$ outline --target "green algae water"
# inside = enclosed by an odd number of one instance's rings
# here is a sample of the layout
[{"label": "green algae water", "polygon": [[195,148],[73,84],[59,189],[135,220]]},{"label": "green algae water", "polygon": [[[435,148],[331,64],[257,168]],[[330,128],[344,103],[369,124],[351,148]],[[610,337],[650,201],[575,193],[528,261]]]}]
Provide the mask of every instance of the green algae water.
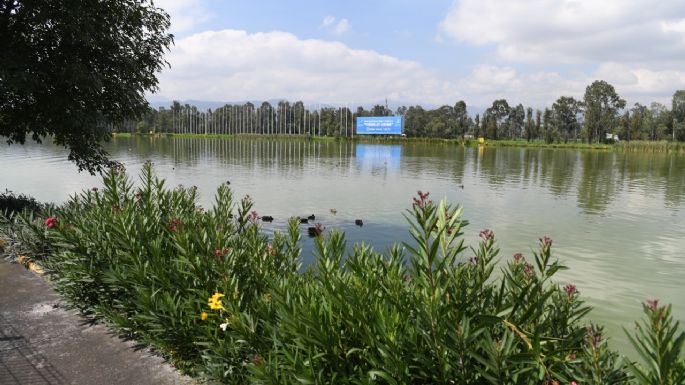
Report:
[{"label": "green algae water", "polygon": [[[476,245],[480,229],[493,229],[501,249],[500,258],[505,259],[520,251],[530,260],[539,238],[546,235],[553,239],[553,252],[569,269],[558,274],[559,284],[575,283],[584,299],[595,308],[588,319],[607,326],[615,348],[629,347],[621,327],[632,329],[632,321],[641,317],[641,301],[654,298],[674,304],[674,318],[685,321],[685,190],[685,155],[564,149],[532,149],[509,147],[468,148],[434,143],[376,144],[328,141],[246,139],[161,138],[136,136],[115,139],[106,146],[113,158],[122,162],[134,179],[144,161],[152,161],[158,174],[171,185],[197,186],[201,194],[200,204],[209,208],[217,185],[229,181],[237,199],[249,193],[259,214],[273,216],[275,221],[264,224],[265,231],[285,230],[288,217],[315,215],[314,223],[346,232],[348,243],[365,242],[382,251],[395,242],[412,242],[403,214],[418,190],[430,192],[433,201],[445,198],[464,207],[464,216],[470,223],[465,232],[467,244]],[[0,146],[0,188],[31,195],[42,201],[61,203],[82,189],[101,186],[100,178],[77,172],[76,167],[67,161],[67,151],[56,146],[31,144],[23,146]],[[312,261],[312,243],[303,224],[303,264]],[[363,220],[363,226],[354,225],[357,219]]]}]

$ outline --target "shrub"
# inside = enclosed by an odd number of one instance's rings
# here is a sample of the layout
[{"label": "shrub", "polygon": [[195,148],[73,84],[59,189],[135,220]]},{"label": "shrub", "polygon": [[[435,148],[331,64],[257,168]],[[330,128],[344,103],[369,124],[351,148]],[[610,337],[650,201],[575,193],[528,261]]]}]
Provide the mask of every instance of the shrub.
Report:
[{"label": "shrub", "polygon": [[36,213],[40,212],[44,207],[35,198],[20,194],[18,195],[6,189],[5,192],[0,194],[0,215],[10,219],[16,215],[25,211]]},{"label": "shrub", "polygon": [[[151,165],[144,166],[137,189],[121,170],[111,170],[105,175],[103,191],[84,191],[63,206],[48,211],[46,220],[25,220],[47,239],[54,253],[43,262],[60,292],[85,313],[111,321],[121,331],[160,349],[185,371],[225,383],[408,384],[600,384],[628,384],[635,380],[628,374],[644,372],[647,379],[659,369],[648,363],[646,368],[627,362],[605,345],[601,327],[582,324],[588,311],[573,284],[560,285],[552,279],[564,267],[551,257],[552,239],[541,237],[538,250],[529,257],[517,254],[500,263],[493,231],[482,230],[477,248],[464,246],[462,210],[443,201],[436,205],[421,191],[406,214],[414,242],[391,248],[385,256],[362,244],[348,251],[343,234],[335,231],[316,237],[316,262],[300,272],[299,224],[291,219],[287,235],[275,234],[271,240],[261,230],[249,196],[235,202],[226,184],[218,188],[214,207],[207,211],[198,206],[196,188],[165,188],[165,182],[155,177]],[[678,374],[683,365],[679,352],[683,337],[674,338],[678,326],[666,315],[658,326],[653,320],[644,330],[661,330],[660,341],[670,341],[671,346],[643,344],[646,352],[657,352],[658,361]],[[493,273],[501,265],[501,274]]]},{"label": "shrub", "polygon": [[34,219],[41,216],[51,206],[40,203],[34,198],[22,194],[18,195],[7,190],[0,195],[0,256],[13,260],[21,259],[27,265],[31,259],[43,257],[49,253],[49,248],[45,238],[45,232],[40,224]]}]

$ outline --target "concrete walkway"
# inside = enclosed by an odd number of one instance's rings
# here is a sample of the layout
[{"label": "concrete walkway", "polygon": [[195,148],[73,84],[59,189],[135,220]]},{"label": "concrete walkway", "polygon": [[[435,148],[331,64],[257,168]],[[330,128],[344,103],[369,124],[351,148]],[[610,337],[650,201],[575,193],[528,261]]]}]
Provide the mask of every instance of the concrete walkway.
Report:
[{"label": "concrete walkway", "polygon": [[18,264],[11,264],[0,257],[0,385],[60,385],[65,384],[102,385],[194,384],[191,379],[178,373],[160,357],[153,355],[148,350],[136,350],[134,343],[124,341],[114,335],[103,325],[90,325],[74,311],[66,309],[63,302],[43,279]]}]

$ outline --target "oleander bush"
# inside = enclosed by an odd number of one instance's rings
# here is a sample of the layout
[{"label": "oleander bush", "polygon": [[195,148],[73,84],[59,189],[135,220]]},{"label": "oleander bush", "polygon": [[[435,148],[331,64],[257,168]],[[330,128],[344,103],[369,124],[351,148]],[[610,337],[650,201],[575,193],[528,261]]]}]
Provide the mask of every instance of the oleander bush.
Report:
[{"label": "oleander bush", "polygon": [[39,202],[35,198],[22,194],[16,194],[6,189],[5,193],[0,193],[0,257],[11,260],[21,260],[26,264],[32,259],[41,258],[50,252],[41,223],[35,219],[41,217],[48,206]]},{"label": "oleander bush", "polygon": [[683,384],[682,334],[668,307],[646,304],[647,320],[632,338],[645,361],[641,364],[630,362],[608,347],[600,326],[584,324],[588,311],[574,285],[555,282],[554,275],[564,267],[552,257],[552,239],[543,236],[535,253],[500,259],[493,231],[481,230],[479,244],[471,249],[464,244],[462,209],[444,202],[432,203],[427,193],[418,193],[406,215],[414,242],[395,246],[384,255],[363,244],[348,250],[343,233],[333,231],[316,237],[316,262],[301,270],[299,222],[291,219],[287,234],[264,235],[250,197],[235,201],[227,185],[218,187],[214,207],[208,210],[198,207],[196,188],[168,188],[146,164],[137,188],[122,170],[112,169],[104,177],[104,189],[84,191],[59,208],[48,208],[44,219],[21,218],[49,243],[51,254],[42,261],[57,289],[84,313],[110,321],[118,330],[160,350],[182,369],[216,383],[245,384]]},{"label": "oleander bush", "polygon": [[43,205],[34,198],[23,194],[16,194],[6,189],[4,193],[0,193],[0,215],[6,218],[12,218],[16,215],[25,211],[34,212],[39,212],[43,209]]}]

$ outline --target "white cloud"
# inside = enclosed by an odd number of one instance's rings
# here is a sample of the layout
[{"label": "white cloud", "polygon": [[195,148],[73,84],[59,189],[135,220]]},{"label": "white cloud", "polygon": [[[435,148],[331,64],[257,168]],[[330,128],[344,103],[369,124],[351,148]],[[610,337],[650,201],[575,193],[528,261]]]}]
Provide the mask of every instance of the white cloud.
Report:
[{"label": "white cloud", "polygon": [[440,25],[442,33],[459,41],[477,45],[495,45],[499,58],[514,62],[532,62],[537,64],[576,63],[614,61],[648,63],[677,60],[682,61],[685,48],[685,2],[678,0],[664,0],[657,2],[648,0],[533,0],[506,1],[494,0],[462,0],[455,2]]},{"label": "white cloud", "polygon": [[666,33],[671,33],[671,32],[680,34],[681,38],[685,38],[685,18],[675,21],[662,21],[661,24],[662,31]]},{"label": "white cloud", "polygon": [[[313,39],[303,40],[288,32],[250,33],[238,30],[207,31],[178,38],[167,58],[173,67],[160,75],[160,98],[216,100],[267,100],[276,98],[333,103],[374,103],[385,99],[425,105],[451,104],[462,98],[470,105],[487,106],[495,99],[506,98],[512,104],[522,103],[536,107],[548,106],[560,96],[567,95],[582,98],[586,86],[598,78],[610,82],[629,103],[668,102],[674,90],[685,87],[685,4],[668,0],[650,4],[643,0],[524,0],[505,2],[497,0],[461,0],[454,3],[440,26],[438,40],[451,39],[493,50],[465,76],[459,79],[445,75],[441,78],[421,63],[401,59],[375,51],[355,49],[339,42]],[[207,10],[199,0],[161,0],[159,4],[171,12],[175,30],[190,33],[210,17]],[[335,37],[350,32],[350,22],[328,14],[319,27]]]},{"label": "white cloud", "polygon": [[350,25],[348,19],[344,18],[340,20],[336,23],[336,17],[329,15],[322,20],[321,27],[328,30],[334,34],[339,36],[344,34],[350,29]]},{"label": "white cloud", "polygon": [[504,96],[537,105],[549,104],[562,95],[581,97],[587,85],[598,79],[605,80],[614,85],[620,95],[632,102],[668,101],[674,90],[685,88],[685,2],[678,0],[663,0],[656,2],[645,0],[526,0],[511,1],[490,0],[456,0],[439,26],[441,36],[463,43],[494,49],[493,65],[479,65],[459,83],[463,93],[485,101]]},{"label": "white cloud", "polygon": [[458,99],[453,85],[440,79],[417,62],[400,59],[373,51],[353,49],[341,43],[314,39],[303,40],[287,32],[248,33],[244,30],[228,30],[202,32],[178,40],[167,57],[172,67],[160,74],[160,97],[169,98],[231,101],[248,99],[263,100],[282,98],[312,102],[343,102],[368,103],[381,101],[385,99],[425,104],[446,102],[453,103]]},{"label": "white cloud", "polygon": [[521,103],[535,107],[550,106],[559,96],[571,96],[582,100],[586,87],[596,80],[605,80],[614,86],[618,94],[628,101],[628,105],[638,102],[648,105],[655,100],[668,105],[674,91],[685,86],[685,71],[669,70],[653,70],[645,68],[633,68],[624,64],[613,62],[605,62],[589,73],[577,72],[565,74],[552,70],[522,73],[509,66],[479,65],[468,75],[455,84],[462,94],[467,96],[467,103],[488,107],[494,100],[504,98],[511,104]]},{"label": "white cloud", "polygon": [[163,9],[170,15],[171,21],[171,32],[175,34],[192,31],[198,26],[209,20],[211,16],[204,2],[200,0],[157,0],[154,5]]},{"label": "white cloud", "polygon": [[559,73],[553,72],[539,72],[528,74],[521,74],[512,67],[502,67],[491,65],[479,65],[470,74],[458,82],[458,86],[462,94],[467,95],[466,103],[484,107],[488,106],[496,99],[507,99],[510,104],[522,103],[534,106],[542,106],[550,104],[560,96],[563,91],[564,95],[581,96],[585,85],[577,81],[563,79]]},{"label": "white cloud", "polygon": [[343,19],[338,22],[338,23],[335,28],[334,31],[336,35],[341,35],[348,31],[349,29],[349,23],[347,19]]},{"label": "white cloud", "polygon": [[330,15],[324,18],[321,25],[324,27],[328,27],[334,24],[336,18],[334,16],[330,16]]},{"label": "white cloud", "polygon": [[462,98],[470,105],[487,107],[496,99],[505,98],[512,104],[521,103],[535,107],[550,105],[561,95],[582,98],[585,88],[596,79],[609,81],[629,104],[640,102],[646,104],[657,101],[668,104],[673,91],[685,87],[685,70],[655,69],[645,66],[615,62],[603,62],[590,71],[527,70],[507,65],[482,64],[475,66],[469,74],[460,79],[443,79],[418,62],[401,59],[374,51],[354,49],[339,42],[299,38],[287,32],[250,33],[241,30],[204,31],[178,40],[167,57],[172,67],[160,74],[160,91],[158,97],[170,99],[192,99],[224,101],[286,99],[317,103],[374,103],[389,100],[426,105],[452,104]]}]

